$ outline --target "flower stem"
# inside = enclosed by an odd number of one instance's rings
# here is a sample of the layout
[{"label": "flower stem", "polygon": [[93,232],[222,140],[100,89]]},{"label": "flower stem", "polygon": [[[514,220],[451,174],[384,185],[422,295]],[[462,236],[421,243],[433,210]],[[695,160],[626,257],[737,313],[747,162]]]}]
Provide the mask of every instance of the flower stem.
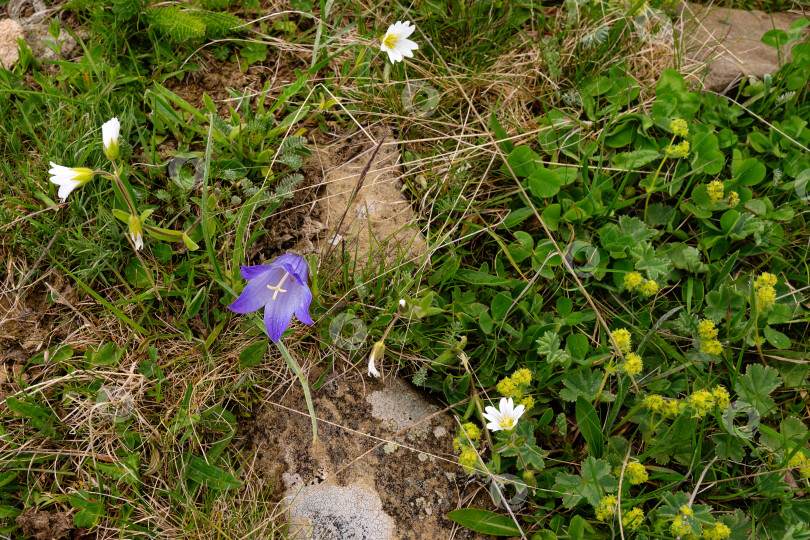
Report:
[{"label": "flower stem", "polygon": [[[646,197],[645,202],[643,221],[646,223],[647,219],[647,215],[649,200],[654,190],[657,179],[667,159],[666,155],[661,162],[654,176],[649,190]],[[670,147],[675,139],[674,134],[670,142]]]},{"label": "flower stem", "polygon": [[288,366],[298,378],[302,386],[313,429],[313,444],[317,439],[317,420],[315,415],[314,408],[309,388],[307,381],[296,361],[292,357],[280,339],[276,344]]}]

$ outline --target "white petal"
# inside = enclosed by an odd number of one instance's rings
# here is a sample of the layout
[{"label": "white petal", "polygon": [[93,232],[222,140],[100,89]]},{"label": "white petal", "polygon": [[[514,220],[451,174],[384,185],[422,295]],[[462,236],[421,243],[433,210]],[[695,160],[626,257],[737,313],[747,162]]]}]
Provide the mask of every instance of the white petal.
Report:
[{"label": "white petal", "polygon": [[136,250],[142,250],[144,245],[143,242],[142,234],[138,233],[138,234],[134,235],[133,240],[134,245]]},{"label": "white petal", "polygon": [[405,22],[401,28],[401,38],[407,38],[411,35],[412,35],[416,28],[414,24],[412,26],[410,22]]},{"label": "white petal", "polygon": [[109,148],[111,144],[117,142],[119,136],[120,126],[120,121],[115,117],[102,125],[102,141],[105,148]]},{"label": "white petal", "polygon": [[497,431],[502,429],[500,423],[492,422],[486,425],[486,427],[491,431]]},{"label": "white petal", "polygon": [[76,181],[70,180],[64,180],[64,182],[60,184],[56,183],[60,186],[58,192],[59,198],[64,202],[71,192],[80,184]]},{"label": "white petal", "polygon": [[392,63],[395,63],[403,60],[403,56],[402,55],[396,47],[388,51],[387,51],[390,59]]},{"label": "white petal", "polygon": [[374,364],[374,358],[371,358],[368,365],[368,375],[376,378],[380,378],[381,374],[380,373],[376,368]]},{"label": "white petal", "polygon": [[521,404],[513,410],[513,417],[516,421],[522,416],[525,411],[525,406]]}]

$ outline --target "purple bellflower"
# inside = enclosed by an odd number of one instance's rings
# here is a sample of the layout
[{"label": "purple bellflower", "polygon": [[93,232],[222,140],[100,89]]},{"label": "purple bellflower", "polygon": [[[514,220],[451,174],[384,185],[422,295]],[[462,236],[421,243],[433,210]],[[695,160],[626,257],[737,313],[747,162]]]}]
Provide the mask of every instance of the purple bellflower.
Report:
[{"label": "purple bellflower", "polygon": [[228,308],[233,312],[243,314],[250,313],[264,307],[264,317],[267,334],[276,344],[291,322],[293,313],[302,322],[308,325],[314,324],[309,312],[312,295],[307,283],[308,275],[308,267],[304,257],[292,254],[284,254],[268,265],[241,266],[241,277],[249,281],[242,293]]}]

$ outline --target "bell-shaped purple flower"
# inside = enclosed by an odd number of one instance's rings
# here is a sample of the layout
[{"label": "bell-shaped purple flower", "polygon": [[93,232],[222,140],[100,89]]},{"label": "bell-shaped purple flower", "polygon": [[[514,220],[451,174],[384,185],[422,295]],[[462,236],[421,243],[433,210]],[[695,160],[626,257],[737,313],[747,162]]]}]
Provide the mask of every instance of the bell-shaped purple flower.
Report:
[{"label": "bell-shaped purple flower", "polygon": [[307,284],[308,274],[308,267],[304,257],[292,254],[284,254],[268,265],[241,266],[241,276],[249,281],[242,293],[228,308],[233,312],[242,314],[254,312],[263,307],[266,330],[271,340],[277,343],[283,333],[289,325],[293,314],[302,322],[309,325],[315,324],[308,311],[313,296]]}]

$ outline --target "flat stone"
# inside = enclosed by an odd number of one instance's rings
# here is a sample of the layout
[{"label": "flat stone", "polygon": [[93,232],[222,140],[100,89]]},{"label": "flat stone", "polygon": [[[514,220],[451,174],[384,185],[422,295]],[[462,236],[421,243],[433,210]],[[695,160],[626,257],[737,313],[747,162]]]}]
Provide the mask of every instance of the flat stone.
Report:
[{"label": "flat stone", "polygon": [[19,50],[18,39],[24,39],[24,34],[23,29],[20,24],[10,19],[0,20],[0,64],[8,70],[19,60]]},{"label": "flat stone", "polygon": [[[268,411],[247,428],[258,468],[277,481],[275,495],[286,509],[285,516],[291,528],[290,537],[330,540],[419,540],[434,538],[479,539],[479,535],[459,527],[446,517],[464,498],[466,476],[460,468],[451,444],[456,431],[455,419],[447,413],[437,414],[440,408],[398,378],[381,381],[350,380],[336,376],[314,392],[313,401],[318,419],[318,439],[313,445],[310,419],[297,384],[283,399],[280,407],[270,405]],[[480,490],[473,501],[465,501],[466,506],[494,509],[485,490],[472,486],[469,491]]]},{"label": "flat stone", "polygon": [[[802,18],[801,14],[787,13],[767,13],[756,10],[748,11],[715,6],[709,7],[688,3],[684,5],[683,24],[683,34],[685,38],[686,55],[690,60],[706,64],[705,68],[693,74],[705,89],[723,93],[735,85],[744,76],[753,76],[761,79],[764,75],[775,73],[780,67],[780,53],[774,48],[761,43],[761,38],[766,32],[775,28],[787,31],[793,23]],[[782,64],[791,58],[787,46],[781,53]]]},{"label": "flat stone", "polygon": [[[318,202],[324,206],[325,225],[328,232],[326,249],[344,249],[350,256],[362,258],[370,255],[396,263],[401,255],[406,259],[416,258],[425,253],[426,242],[418,227],[410,203],[401,190],[401,144],[382,128],[369,131],[360,132],[341,143],[324,148],[315,148],[313,154],[323,171],[324,196]],[[369,164],[369,168],[359,190],[355,191],[363,171]],[[376,142],[380,141],[385,134],[387,138],[374,157]]]}]

